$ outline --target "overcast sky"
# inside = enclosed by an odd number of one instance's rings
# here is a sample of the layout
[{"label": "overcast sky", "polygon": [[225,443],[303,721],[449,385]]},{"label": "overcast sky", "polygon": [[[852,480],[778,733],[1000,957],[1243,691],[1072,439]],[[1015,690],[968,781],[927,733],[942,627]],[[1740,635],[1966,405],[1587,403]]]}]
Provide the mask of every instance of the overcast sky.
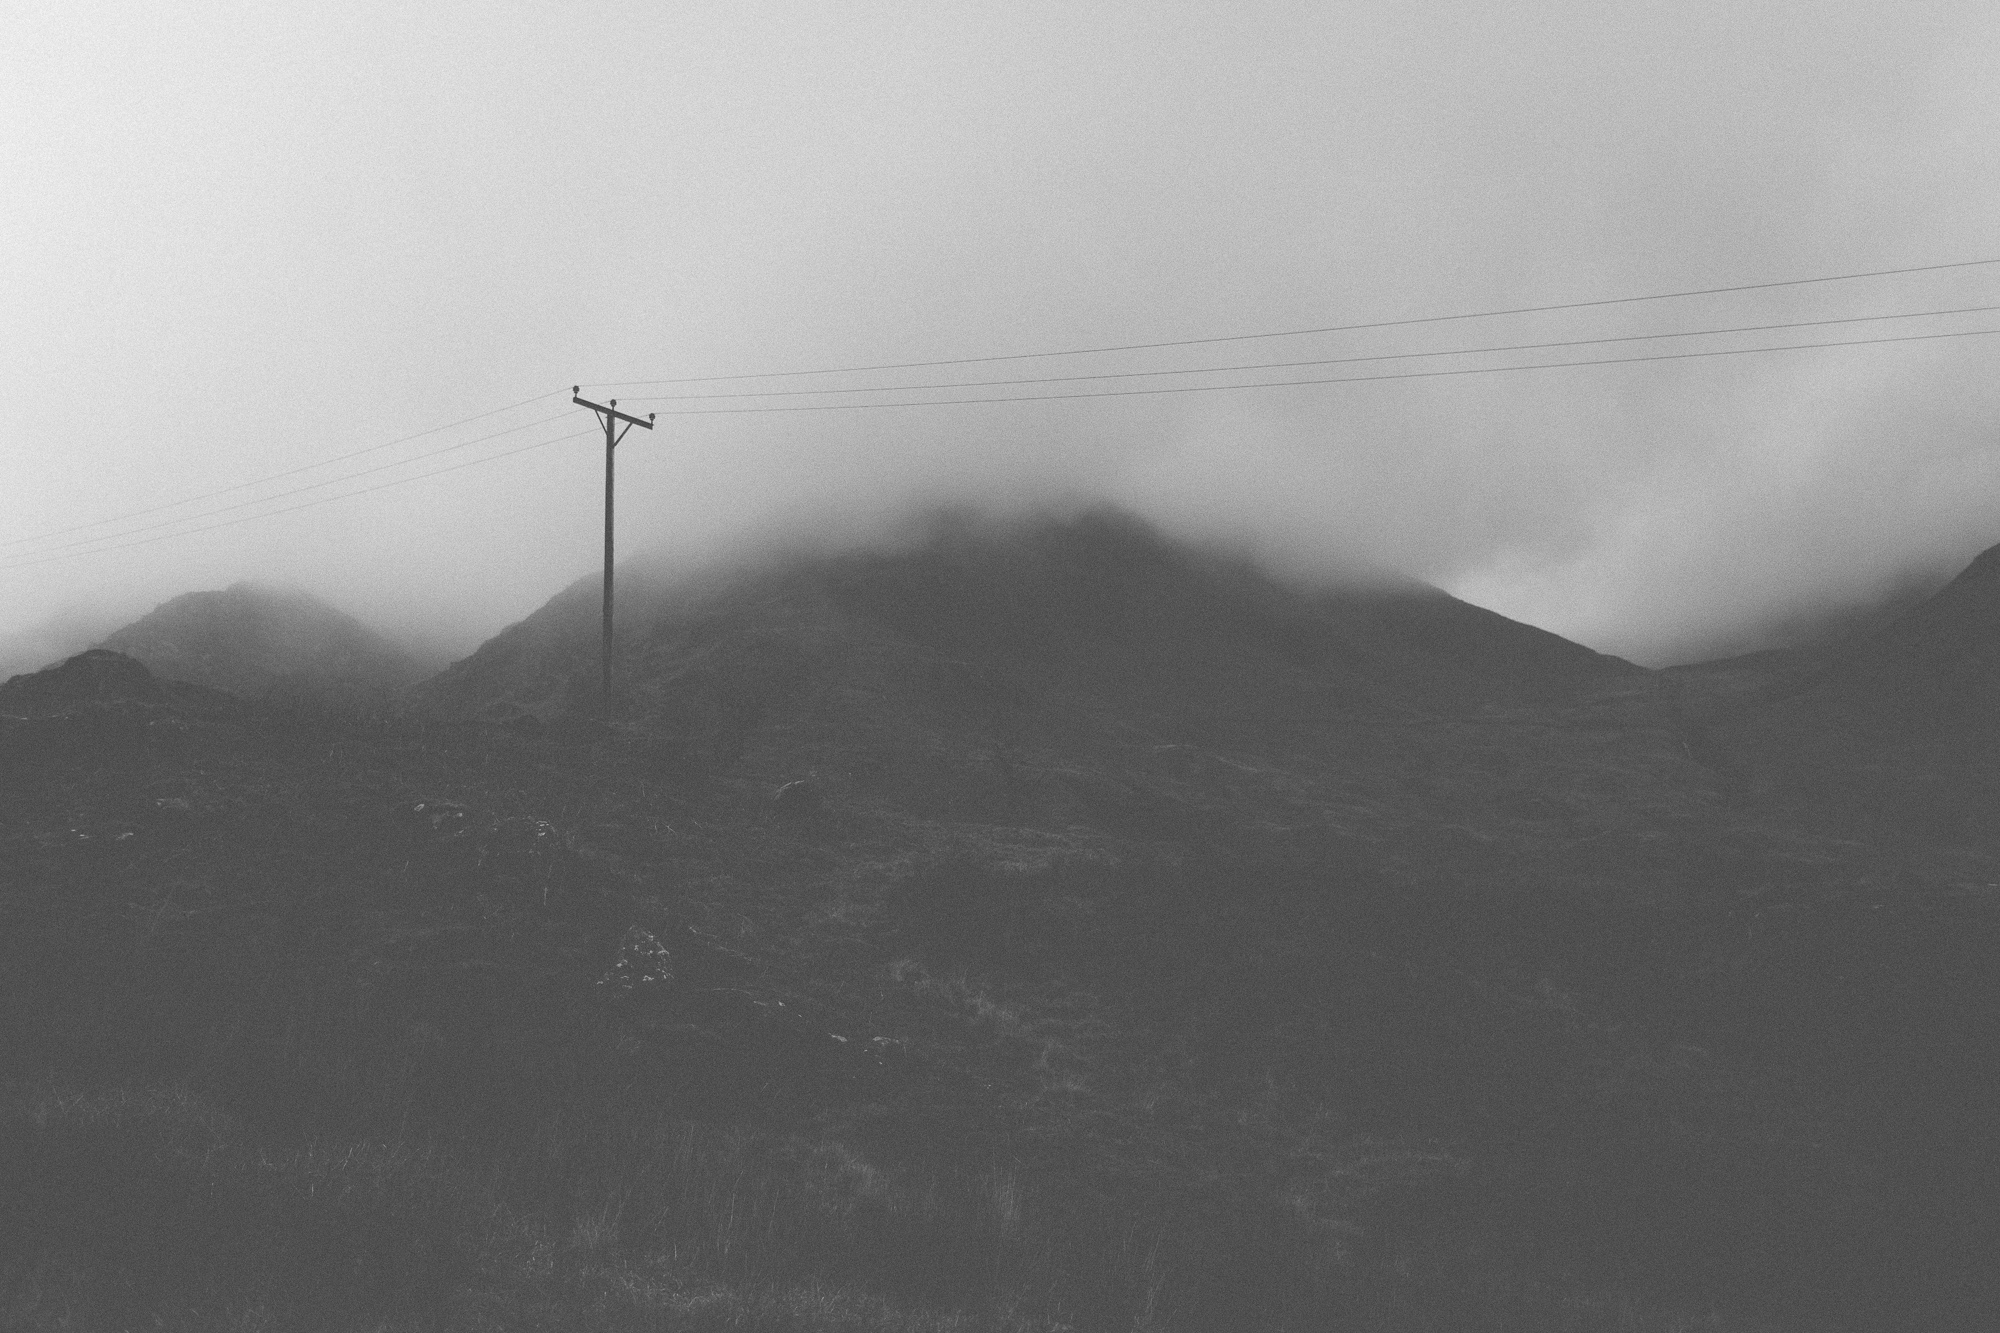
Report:
[{"label": "overcast sky", "polygon": [[[667,416],[693,408],[910,399],[910,394],[651,401],[678,394],[973,381],[1302,361],[2000,306],[2000,266],[1335,334],[839,376],[633,387],[632,382],[1202,339],[2000,258],[2000,9],[1987,2],[1168,3],[138,4],[14,5],[0,49],[0,328],[11,385],[0,414],[0,637],[76,613],[126,616],[180,592],[256,577],[300,583],[394,632],[431,634],[462,651],[593,568],[600,555],[601,447],[588,436],[271,518],[254,516],[587,430],[570,383],[663,417],[619,449],[621,544],[689,558],[774,532],[866,533],[915,502],[1109,498],[1189,534],[1247,543],[1298,573],[1386,563],[1602,649],[1658,664],[1749,645],[1772,623],[1956,565],[2000,539],[1999,336],[1636,364],[1202,393],[873,410]],[[957,398],[1363,375],[1993,328],[2000,311],[1714,337],[1218,375],[936,391]],[[317,470],[81,531],[61,531],[252,481],[553,392],[554,396]],[[243,505],[385,464],[364,478]]]}]

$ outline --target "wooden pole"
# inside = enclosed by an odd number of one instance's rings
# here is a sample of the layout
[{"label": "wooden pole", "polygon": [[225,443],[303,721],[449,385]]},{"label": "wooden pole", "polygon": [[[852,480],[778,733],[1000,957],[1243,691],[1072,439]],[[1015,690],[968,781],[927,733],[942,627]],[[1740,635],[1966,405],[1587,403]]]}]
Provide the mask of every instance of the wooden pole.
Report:
[{"label": "wooden pole", "polygon": [[601,667],[603,709],[607,720],[612,716],[613,710],[614,522],[614,461],[616,440],[613,435],[613,420],[607,415],[604,420],[605,434],[604,507],[604,545]]},{"label": "wooden pole", "polygon": [[580,386],[573,386],[573,402],[597,413],[605,428],[605,448],[604,565],[602,589],[602,630],[601,663],[602,707],[604,717],[608,720],[613,716],[614,585],[614,449],[633,425],[653,430],[653,413],[643,420],[616,410],[616,399],[602,405],[580,398]]}]

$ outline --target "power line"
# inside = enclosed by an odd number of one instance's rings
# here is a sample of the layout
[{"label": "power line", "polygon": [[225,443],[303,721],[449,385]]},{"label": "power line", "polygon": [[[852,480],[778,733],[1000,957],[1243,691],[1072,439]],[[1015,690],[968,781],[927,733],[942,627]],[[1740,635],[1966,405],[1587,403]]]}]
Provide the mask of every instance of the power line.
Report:
[{"label": "power line", "polygon": [[421,431],[379,444],[215,490],[111,517],[25,537],[0,541],[0,547],[25,544],[164,511],[288,477],[392,447],[554,397],[562,391],[557,390]]},{"label": "power line", "polygon": [[[1579,309],[1969,268],[2000,263],[2000,257],[1939,264],[1621,297],[1303,329],[1122,345],[824,369],[684,377],[624,383],[628,387],[924,368],[1203,345]],[[1726,349],[1575,361],[1234,384],[890,402],[680,409],[662,415],[700,415],[857,410],[1161,395],[1489,374],[1910,342],[2000,333],[2000,328],[1754,348]],[[1674,337],[1689,337],[1989,311],[2000,307],[1977,307],[1720,329],[1439,351],[1189,369],[904,386],[668,396],[647,401],[911,391],[1217,373],[1595,345]],[[592,433],[581,432],[306,503],[121,543],[120,538],[277,500],[417,462],[561,418],[565,413],[395,462],[256,499],[134,529],[70,542],[36,558],[0,564],[0,569],[13,569],[134,547],[304,509],[483,464]],[[32,536],[0,541],[0,547],[19,546],[185,506],[366,455],[560,395],[559,389],[375,445],[183,499]]]},{"label": "power line", "polygon": [[[562,419],[574,414],[562,412],[482,437],[418,454],[408,458],[346,474],[304,486],[118,532],[74,540],[44,550],[58,551],[106,540],[112,540],[256,505],[260,505],[408,465]],[[95,524],[80,525],[67,531],[77,531],[84,527],[102,526],[120,520],[102,520]],[[243,489],[239,485],[228,490]]]},{"label": "power line", "polygon": [[594,388],[627,388],[674,384],[924,368],[1040,358],[1144,350],[1367,330],[1461,320],[1574,310],[1670,299],[1746,292],[1860,279],[1952,270],[2000,263],[2000,257],[1946,263],[1611,298],[1398,319],[1322,327],[1143,343],[871,365],[671,378],[595,384]]},{"label": "power line", "polygon": [[[826,404],[768,407],[687,409],[670,411],[659,415],[694,415],[855,410],[1137,396],[1367,382],[1625,364],[1938,340],[2000,333],[2000,328],[1743,349],[1725,349],[1516,366],[1486,367],[1232,385],[1185,386],[1092,393],[1007,396],[973,399],[929,400],[868,404]],[[597,433],[593,428],[427,472],[296,505],[126,542],[0,564],[0,572],[132,548],[306,509],[469,468]],[[92,540],[113,541],[115,536]],[[254,503],[266,503],[283,495]]]},{"label": "power line", "polygon": [[1161,395],[1372,382],[1392,380],[1489,374],[1755,354],[1774,352],[1876,345],[1985,335],[2000,333],[2000,328],[1754,348],[1714,350],[1538,364],[1406,372],[1378,375],[1106,391],[1093,393],[1067,393],[874,403],[680,409],[658,413],[667,416],[841,411]]},{"label": "power line", "polygon": [[2000,304],[1950,309],[1675,332],[1617,336],[1549,342],[1223,366],[994,380],[769,391],[745,391],[641,397],[630,401],[651,403],[724,399],[783,397],[990,387],[1222,373],[1563,348],[1673,338],[1711,336],[1996,311]]},{"label": "power line", "polygon": [[0,572],[132,548],[293,512],[358,496],[496,461],[519,454],[596,434],[593,428],[412,476],[393,480],[359,490],[317,499],[282,509],[247,515],[200,527],[165,533],[131,542],[0,564]]}]

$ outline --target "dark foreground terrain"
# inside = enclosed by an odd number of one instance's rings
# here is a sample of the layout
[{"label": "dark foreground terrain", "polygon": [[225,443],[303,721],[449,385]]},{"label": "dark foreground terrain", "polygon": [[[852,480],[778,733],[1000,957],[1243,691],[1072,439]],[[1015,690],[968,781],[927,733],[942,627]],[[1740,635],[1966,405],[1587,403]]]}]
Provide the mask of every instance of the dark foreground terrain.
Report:
[{"label": "dark foreground terrain", "polygon": [[[439,682],[431,720],[259,704],[155,680],[129,659],[96,653],[0,691],[0,1327],[28,1329],[1118,1330],[1973,1330],[1996,1323],[1994,1101],[2000,1093],[2000,868],[1978,735],[1899,729],[1893,745],[1814,721],[1825,664],[1780,661],[1648,674],[1427,601],[1307,614],[1226,580],[1202,593],[1258,603],[1211,644],[1175,641],[1176,666],[1103,654],[1141,630],[1036,619],[1033,577],[1005,567],[1022,622],[990,644],[952,616],[975,595],[960,557],[881,563],[667,610],[632,632],[628,717],[608,728],[554,694],[587,677],[522,645],[567,636],[529,621],[501,661],[471,659]],[[1176,568],[1133,573],[1128,535],[1077,556],[1164,625]],[[1483,643],[1505,642],[1518,670],[1468,675]]]}]

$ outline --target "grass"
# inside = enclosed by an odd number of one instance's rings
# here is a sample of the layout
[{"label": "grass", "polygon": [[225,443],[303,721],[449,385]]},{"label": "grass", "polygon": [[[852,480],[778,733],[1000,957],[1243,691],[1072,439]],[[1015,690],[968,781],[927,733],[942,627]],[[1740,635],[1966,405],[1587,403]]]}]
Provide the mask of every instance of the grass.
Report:
[{"label": "grass", "polygon": [[[75,749],[2,772],[0,1191],[18,1202],[0,1221],[0,1324],[31,1329],[884,1329],[978,1331],[1555,1329],[1578,1333],[1937,1327],[1975,1300],[1989,1162],[1971,1109],[1991,1101],[1993,915],[1976,897],[1876,893],[1902,865],[1779,836],[1718,871],[1703,834],[1644,819],[1602,863],[1482,793],[1523,781],[1558,806],[1593,800],[1544,719],[1516,749],[1520,762],[1434,773],[1429,794],[1396,795],[1397,771],[1352,800],[1293,773],[1286,798],[1325,800],[1350,823],[1206,823],[1199,845],[1069,836],[1048,825],[912,825],[880,795],[826,779],[827,809],[802,822],[763,806],[755,777],[661,775],[620,739],[454,731],[296,710],[195,725],[171,752],[110,760]],[[1589,896],[1577,886],[1623,868],[1635,877],[1787,879],[1812,891],[1789,913],[1756,894]],[[668,950],[670,982],[604,984],[636,929]],[[1178,754],[1120,782],[1200,803]],[[1648,745],[1591,733],[1585,764],[1636,763]],[[1465,814],[1467,832],[1446,836],[1420,815],[1436,799]],[[414,806],[443,800],[466,811],[440,825]],[[513,837],[540,819],[560,838]]]}]

